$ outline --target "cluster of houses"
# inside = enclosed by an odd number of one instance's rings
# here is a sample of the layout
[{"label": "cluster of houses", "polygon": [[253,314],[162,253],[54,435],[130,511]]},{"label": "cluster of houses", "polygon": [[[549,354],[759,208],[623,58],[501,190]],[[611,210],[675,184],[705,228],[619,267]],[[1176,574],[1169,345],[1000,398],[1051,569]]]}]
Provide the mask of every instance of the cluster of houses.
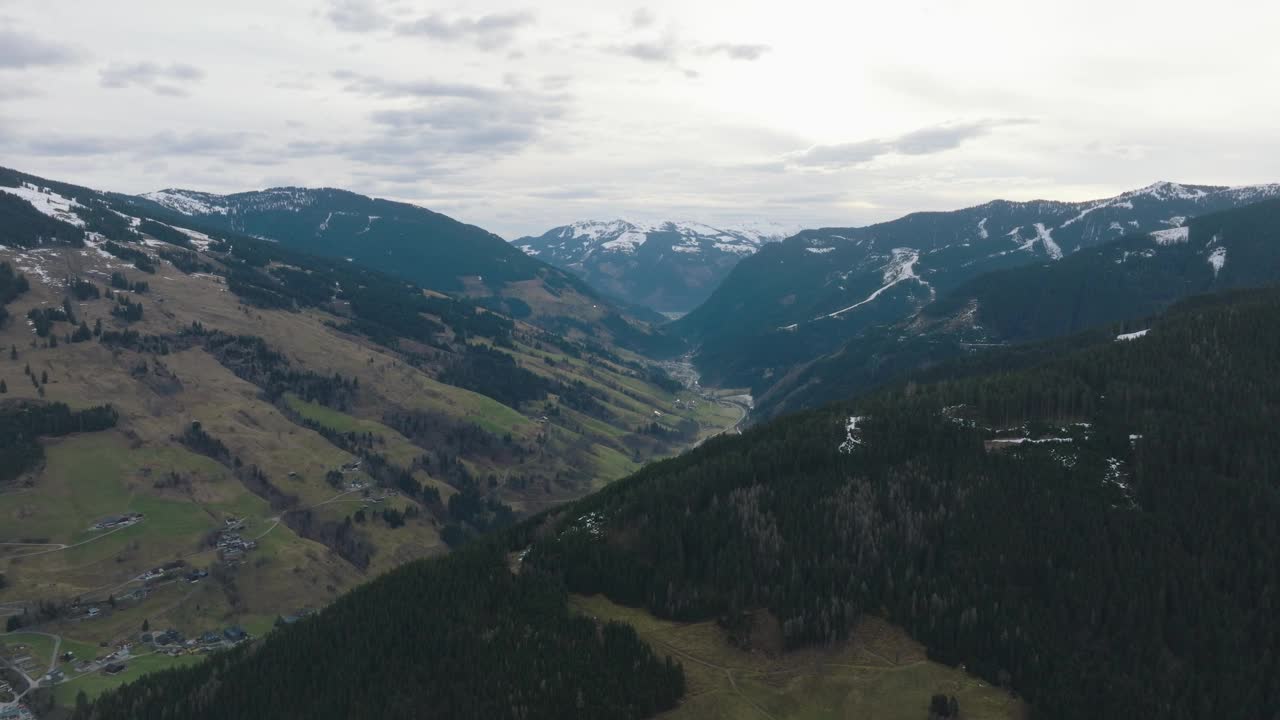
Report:
[{"label": "cluster of houses", "polygon": [[[244,540],[238,532],[244,528],[244,521],[236,518],[228,518],[225,522],[225,528],[219,532],[216,542],[219,558],[226,563],[233,564],[241,562],[247,552],[256,548],[257,544],[255,540]],[[197,577],[190,582],[199,581]]]},{"label": "cluster of houses", "polygon": [[228,645],[233,646],[252,638],[241,626],[233,625],[220,630],[212,630],[202,633],[199,637],[188,639],[181,633],[173,628],[148,635],[144,633],[142,637],[144,642],[149,641],[157,651],[176,656],[191,653],[207,652]]},{"label": "cluster of houses", "polygon": [[148,583],[165,578],[169,574],[182,568],[186,565],[184,561],[178,560],[148,570],[141,574],[137,579],[143,582]]},{"label": "cluster of houses", "polygon": [[144,517],[142,513],[131,512],[120,515],[111,515],[101,518],[94,524],[93,528],[97,530],[106,530],[124,527],[140,522]]}]

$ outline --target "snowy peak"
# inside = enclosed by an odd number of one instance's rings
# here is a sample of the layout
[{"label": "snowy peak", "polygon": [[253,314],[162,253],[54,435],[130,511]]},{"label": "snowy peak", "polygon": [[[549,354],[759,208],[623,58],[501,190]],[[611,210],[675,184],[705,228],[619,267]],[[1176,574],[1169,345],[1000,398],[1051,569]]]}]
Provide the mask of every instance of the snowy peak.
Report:
[{"label": "snowy peak", "polygon": [[585,220],[554,228],[539,236],[519,238],[512,243],[528,255],[579,274],[590,283],[628,301],[648,306],[661,312],[680,313],[687,311],[704,299],[739,260],[752,255],[767,243],[779,241],[795,233],[798,229],[770,221],[754,220],[729,226],[682,220],[656,221],[617,219],[607,221]]},{"label": "snowy peak", "polygon": [[727,252],[742,256],[752,254],[766,243],[780,240],[794,233],[797,229],[770,222],[754,221],[733,227],[718,227],[694,221],[650,221],[617,219],[608,221],[586,220],[555,228],[537,237],[526,237],[516,240],[515,244],[531,255],[556,257],[569,263],[578,262],[597,252],[634,253],[656,234],[679,238],[671,247],[674,252],[697,253],[708,251]]},{"label": "snowy peak", "polygon": [[228,210],[225,196],[195,191],[180,189],[166,189],[143,194],[140,196],[176,212],[186,215],[226,214]]}]

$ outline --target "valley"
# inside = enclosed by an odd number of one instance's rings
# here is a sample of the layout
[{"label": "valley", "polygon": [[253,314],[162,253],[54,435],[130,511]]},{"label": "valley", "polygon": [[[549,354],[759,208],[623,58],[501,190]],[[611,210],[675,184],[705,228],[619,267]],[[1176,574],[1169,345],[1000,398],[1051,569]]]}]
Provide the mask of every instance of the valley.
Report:
[{"label": "valley", "polygon": [[[1054,647],[1072,662],[1085,650],[1027,601],[1058,586],[1013,560],[1026,587],[1001,589],[1008,556],[981,549],[988,528],[1024,538],[1024,523],[1055,523],[1065,533],[1166,502],[1147,477],[1145,447],[1190,415],[1186,404],[1152,388],[1153,378],[1240,359],[1223,387],[1238,399],[1256,375],[1256,353],[1239,342],[1273,310],[1269,294],[1176,305],[1190,294],[1263,286],[1275,272],[1276,200],[1206,214],[1168,231],[1129,236],[957,281],[943,280],[918,249],[894,248],[869,288],[760,338],[774,355],[735,354],[739,362],[778,362],[778,352],[807,354],[761,383],[707,368],[718,342],[706,336],[689,352],[643,309],[614,303],[536,263],[522,276],[485,282],[465,253],[423,285],[413,263],[381,271],[305,242],[248,237],[240,231],[292,233],[273,191],[243,196],[116,196],[4,170],[0,207],[11,219],[0,256],[0,452],[10,459],[0,480],[0,612],[7,626],[0,643],[15,699],[51,712],[146,705],[170,677],[202,685],[212,673],[293,677],[292,655],[316,655],[314,631],[343,616],[364,618],[371,594],[418,615],[440,641],[488,654],[470,635],[501,617],[505,647],[544,658],[609,656],[582,668],[592,687],[536,686],[516,665],[503,665],[491,681],[548,709],[572,700],[641,717],[912,717],[941,701],[975,718],[1027,718],[1031,707],[1085,705],[1049,680],[1061,667],[1036,649]],[[1125,582],[1080,560],[1107,542],[1117,554],[1148,540],[1145,531],[1113,526],[1054,560],[1090,583]],[[1179,357],[1177,342],[1208,321],[1224,328],[1207,356]],[[330,195],[293,187],[285,195],[312,219]],[[476,691],[437,697],[467,715],[489,700]],[[637,686],[614,688],[615,662],[647,667]],[[390,644],[402,633],[389,614],[368,627]],[[402,650],[423,672],[440,673],[440,656]],[[460,670],[464,685],[488,678],[493,658]],[[992,618],[1009,606],[1022,619],[1011,637]],[[827,330],[854,317],[865,323],[850,339]],[[456,605],[457,582],[477,594],[477,606]],[[1105,688],[1093,697],[1113,709],[1125,701]],[[404,588],[440,582],[429,601]],[[1110,366],[1108,385],[1096,387],[1093,366]],[[1197,648],[1184,661],[1202,666],[1209,655]],[[328,660],[358,650],[326,648]],[[1059,502],[1072,514],[1044,517]],[[787,251],[789,239],[755,256]]]}]

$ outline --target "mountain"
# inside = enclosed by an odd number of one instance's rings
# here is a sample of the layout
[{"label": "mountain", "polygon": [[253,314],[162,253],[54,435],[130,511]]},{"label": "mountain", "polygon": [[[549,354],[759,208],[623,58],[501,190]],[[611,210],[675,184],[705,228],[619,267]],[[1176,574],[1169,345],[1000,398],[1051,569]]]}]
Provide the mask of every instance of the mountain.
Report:
[{"label": "mountain", "polygon": [[1082,250],[1134,233],[1176,231],[1188,218],[1280,196],[1280,184],[1237,188],[1184,185],[1162,182],[1108,199],[1077,203],[1043,201],[1025,202],[996,201],[959,211],[910,214],[897,220],[865,227],[807,230],[783,242],[772,244],[740,262],[706,302],[672,325],[672,331],[699,346],[696,362],[709,381],[723,385],[753,387],[758,395],[798,365],[831,352],[869,327],[902,321],[928,303],[984,273],[1035,263],[1056,263]]},{"label": "mountain", "polygon": [[651,308],[661,313],[678,314],[687,312],[706,300],[738,261],[757,252],[766,243],[779,241],[796,230],[763,223],[749,223],[730,230],[692,222],[645,223],[616,220],[612,221],[584,221],[554,228],[539,236],[519,238],[512,243],[529,255],[577,274],[593,287],[633,304]]},{"label": "mountain", "polygon": [[201,226],[275,241],[304,252],[351,261],[442,291],[467,297],[513,317],[532,320],[561,335],[613,337],[640,349],[650,332],[648,325],[662,318],[616,305],[573,275],[520,252],[493,233],[415,205],[367,197],[339,189],[284,187],[224,195],[171,188],[139,196],[138,207],[153,210],[158,206],[199,222]]},{"label": "mountain", "polygon": [[1079,251],[1057,262],[1041,262],[987,273],[966,281],[901,321],[867,327],[830,354],[807,360],[770,385],[756,402],[757,417],[767,417],[801,408],[819,406],[833,396],[851,395],[920,367],[999,346],[1060,337],[1116,322],[1137,320],[1156,313],[1188,295],[1273,284],[1280,275],[1280,198],[1192,218],[1180,227],[1133,235]]},{"label": "mountain", "polygon": [[[656,463],[586,499],[530,519],[491,541],[449,558],[407,566],[344,598],[314,618],[275,632],[255,650],[239,650],[191,668],[149,677],[77,710],[76,720],[296,717],[395,716],[429,705],[443,715],[487,717],[644,716],[679,703],[666,717],[812,716],[1025,717],[1026,707],[1008,707],[1013,692],[1029,701],[1033,717],[1060,719],[1268,717],[1280,701],[1280,628],[1273,611],[1280,580],[1280,484],[1280,379],[1272,367],[1280,348],[1280,292],[1268,290],[1187,301],[1146,326],[1142,336],[1076,338],[1056,356],[1025,363],[991,355],[987,369],[969,367],[753,428],[740,437],[717,438],[676,459]],[[886,619],[904,627],[927,646],[927,658],[903,644],[885,647]],[[384,671],[392,657],[410,678]],[[804,671],[780,670],[795,656]],[[980,682],[952,669],[957,665],[979,674]],[[635,633],[611,623],[623,617]]]},{"label": "mountain", "polygon": [[[578,341],[487,308],[464,294],[452,295],[342,259],[311,255],[288,244],[257,239],[130,197],[0,168],[0,617],[18,635],[0,635],[0,645],[42,643],[52,634],[78,657],[69,663],[46,656],[32,679],[55,667],[76,681],[54,688],[54,699],[70,707],[80,686],[92,694],[151,670],[191,662],[190,654],[171,657],[138,636],[143,626],[195,638],[213,631],[212,649],[231,625],[262,635],[278,616],[297,616],[414,559],[438,555],[622,477],[649,460],[675,453],[731,426],[739,416],[684,389],[658,367],[599,338]],[[120,643],[143,644],[148,654],[119,675],[100,674]]]}]

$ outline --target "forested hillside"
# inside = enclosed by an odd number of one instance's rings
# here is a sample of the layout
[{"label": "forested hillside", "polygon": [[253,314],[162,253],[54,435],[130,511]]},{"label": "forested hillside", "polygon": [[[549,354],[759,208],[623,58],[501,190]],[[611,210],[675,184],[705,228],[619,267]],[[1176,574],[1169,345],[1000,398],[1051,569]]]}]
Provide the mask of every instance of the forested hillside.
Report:
[{"label": "forested hillside", "polygon": [[660,616],[686,619],[717,617],[750,636],[749,609],[768,607],[791,646],[838,640],[864,612],[883,613],[925,642],[934,657],[971,668],[1026,695],[1041,718],[1173,718],[1270,717],[1280,699],[1275,600],[1280,583],[1279,475],[1280,382],[1274,372],[1280,297],[1270,291],[1223,302],[1194,302],[1130,342],[1111,340],[1034,367],[926,385],[911,383],[855,404],[789,417],[649,468],[569,510],[550,524],[555,540],[535,542],[525,564],[563,574],[570,589],[644,606]]},{"label": "forested hillside", "polygon": [[[1023,356],[957,368],[936,382],[910,382],[851,403],[791,416],[651,466],[587,499],[531,520],[506,534],[518,580],[507,576],[496,556],[413,566],[347,598],[309,624],[268,639],[261,651],[222,657],[200,669],[156,676],[79,710],[78,718],[208,717],[223,702],[256,718],[262,712],[236,694],[269,687],[278,694],[259,702],[286,717],[294,705],[328,718],[327,700],[357,715],[389,710],[410,696],[463,710],[453,692],[477,687],[471,673],[481,666],[494,675],[478,693],[509,700],[511,662],[533,646],[519,643],[510,656],[488,657],[512,624],[476,622],[495,601],[488,588],[543,582],[645,608],[661,618],[714,619],[744,648],[777,632],[787,648],[839,642],[866,613],[888,617],[926,643],[932,658],[966,667],[1028,699],[1037,718],[1254,718],[1274,716],[1280,694],[1275,597],[1280,587],[1280,487],[1280,382],[1272,368],[1280,348],[1280,293],[1270,290],[1186,302],[1131,340],[1095,339],[1040,363]],[[665,708],[675,674],[634,649],[629,638],[594,668],[563,657],[584,675],[578,708],[593,706],[598,683],[633,710]],[[458,641],[462,657],[477,660],[408,687],[397,685],[364,704],[366,667],[403,657],[447,656]],[[520,668],[535,687],[528,717],[546,708],[589,717],[548,699],[565,686],[562,665]],[[563,601],[549,589],[535,603],[554,620]],[[470,610],[436,609],[436,598],[472,598]],[[375,624],[372,633],[349,633],[354,617]],[[526,599],[504,607],[513,617],[526,618]],[[328,674],[328,656],[341,656],[345,673]],[[478,577],[459,572],[464,562],[490,569]],[[402,634],[378,640],[388,620]],[[484,707],[500,717],[514,712],[501,704]],[[326,653],[305,671],[296,660]],[[660,699],[640,706],[635,689]],[[447,633],[434,612],[457,621]],[[425,596],[405,608],[392,598]],[[591,643],[573,650],[594,658]]]},{"label": "forested hillside", "polygon": [[512,575],[500,550],[490,544],[434,562],[402,568],[348,594],[319,616],[275,631],[268,642],[219,655],[197,667],[149,676],[74,712],[75,720],[116,718],[136,720],[392,718],[397,717],[495,718],[644,718],[673,706],[685,689],[680,664],[654,655],[630,627],[617,623],[599,624],[568,612],[562,586],[538,573]]}]

